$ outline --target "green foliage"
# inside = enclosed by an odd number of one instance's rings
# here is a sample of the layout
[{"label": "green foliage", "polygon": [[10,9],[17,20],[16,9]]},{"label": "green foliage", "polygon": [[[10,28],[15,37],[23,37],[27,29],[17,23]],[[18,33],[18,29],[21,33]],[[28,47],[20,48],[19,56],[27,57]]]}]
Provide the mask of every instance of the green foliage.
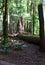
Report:
[{"label": "green foliage", "polygon": [[[12,0],[14,1],[10,0],[12,1],[7,2],[11,5],[7,7],[10,9],[10,13],[13,14],[11,13],[15,14],[19,15],[19,16],[25,13],[26,10],[25,7],[26,6],[25,3],[26,0]],[[21,3],[20,4],[20,2],[21,2]]]},{"label": "green foliage", "polygon": [[0,0],[0,8],[2,8],[2,6],[3,0]]},{"label": "green foliage", "polygon": [[[26,26],[27,25],[27,20],[29,24],[29,22],[32,22],[34,24],[32,25],[32,29],[35,31],[31,31],[34,32],[34,34],[39,34],[38,5],[40,3],[40,0],[8,0],[8,3],[7,4],[8,4],[9,13],[11,18],[14,21],[14,25],[16,25],[18,20],[20,18],[21,15],[24,18],[24,24],[26,29],[28,27]],[[0,0],[0,3],[2,3],[3,0]],[[1,7],[1,4],[0,4],[0,7]],[[16,26],[15,27],[14,29],[16,28]],[[25,24],[26,24],[26,25]]]},{"label": "green foliage", "polygon": [[35,34],[39,35],[39,23],[38,10],[38,5],[40,2],[40,0],[36,1],[38,0],[33,0],[35,1],[31,1],[30,8],[31,6],[30,10],[31,20],[33,23],[33,34]]}]

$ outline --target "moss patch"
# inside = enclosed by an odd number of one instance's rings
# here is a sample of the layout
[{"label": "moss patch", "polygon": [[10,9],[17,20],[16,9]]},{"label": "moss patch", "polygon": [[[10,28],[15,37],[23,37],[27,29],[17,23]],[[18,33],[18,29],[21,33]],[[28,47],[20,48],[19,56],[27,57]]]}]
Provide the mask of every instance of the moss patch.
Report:
[{"label": "moss patch", "polygon": [[39,45],[40,43],[40,37],[39,36],[31,35],[20,34],[16,36],[23,40],[29,42]]}]

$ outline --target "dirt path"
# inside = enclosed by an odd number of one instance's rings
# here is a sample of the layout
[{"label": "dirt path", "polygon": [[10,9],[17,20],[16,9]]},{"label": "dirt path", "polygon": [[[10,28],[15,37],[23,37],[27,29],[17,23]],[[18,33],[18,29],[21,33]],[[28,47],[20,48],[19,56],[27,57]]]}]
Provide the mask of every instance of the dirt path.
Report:
[{"label": "dirt path", "polygon": [[0,60],[0,65],[15,65],[17,64],[13,64],[5,61]]},{"label": "dirt path", "polygon": [[[22,42],[26,44],[24,46],[23,44],[22,50],[17,50],[19,51],[12,49],[10,49],[8,54],[7,55],[0,53],[0,60],[6,61],[10,63],[12,63],[18,65],[45,65],[45,53],[41,53],[39,50],[39,47],[35,45],[26,43],[27,42]],[[0,65],[1,65],[1,64],[0,63]],[[3,65],[3,64],[2,63],[2,65]],[[5,65],[5,64],[4,63],[4,65]]]}]

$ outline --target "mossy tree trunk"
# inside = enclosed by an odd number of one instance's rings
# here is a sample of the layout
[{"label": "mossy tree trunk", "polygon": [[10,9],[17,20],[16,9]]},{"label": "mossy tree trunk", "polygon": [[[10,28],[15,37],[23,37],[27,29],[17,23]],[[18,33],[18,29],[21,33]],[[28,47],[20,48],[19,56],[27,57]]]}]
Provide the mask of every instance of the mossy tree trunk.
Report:
[{"label": "mossy tree trunk", "polygon": [[7,45],[8,41],[8,25],[7,14],[7,0],[3,0],[3,45]]}]

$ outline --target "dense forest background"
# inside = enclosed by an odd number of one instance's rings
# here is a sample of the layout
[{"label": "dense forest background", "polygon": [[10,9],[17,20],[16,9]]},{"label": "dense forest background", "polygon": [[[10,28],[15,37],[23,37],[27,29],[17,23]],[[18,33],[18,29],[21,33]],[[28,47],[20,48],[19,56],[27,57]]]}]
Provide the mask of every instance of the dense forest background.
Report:
[{"label": "dense forest background", "polygon": [[[24,30],[24,31],[29,33],[33,35],[33,34],[38,35],[39,35],[39,26],[40,28],[39,23],[38,9],[38,5],[41,1],[43,4],[43,10],[44,16],[44,20],[45,21],[45,1],[44,2],[41,0],[8,0],[7,5],[7,12],[8,24],[8,28],[9,30],[9,26],[12,22],[12,27],[15,34],[17,31],[17,26],[19,18],[22,17],[23,18],[23,22],[24,26],[23,24]],[[2,33],[3,29],[2,25],[3,27],[3,4],[4,4],[3,0],[0,0],[0,33]],[[45,22],[44,21],[44,24],[45,25],[45,23]],[[44,26],[44,29],[45,27]]]}]

